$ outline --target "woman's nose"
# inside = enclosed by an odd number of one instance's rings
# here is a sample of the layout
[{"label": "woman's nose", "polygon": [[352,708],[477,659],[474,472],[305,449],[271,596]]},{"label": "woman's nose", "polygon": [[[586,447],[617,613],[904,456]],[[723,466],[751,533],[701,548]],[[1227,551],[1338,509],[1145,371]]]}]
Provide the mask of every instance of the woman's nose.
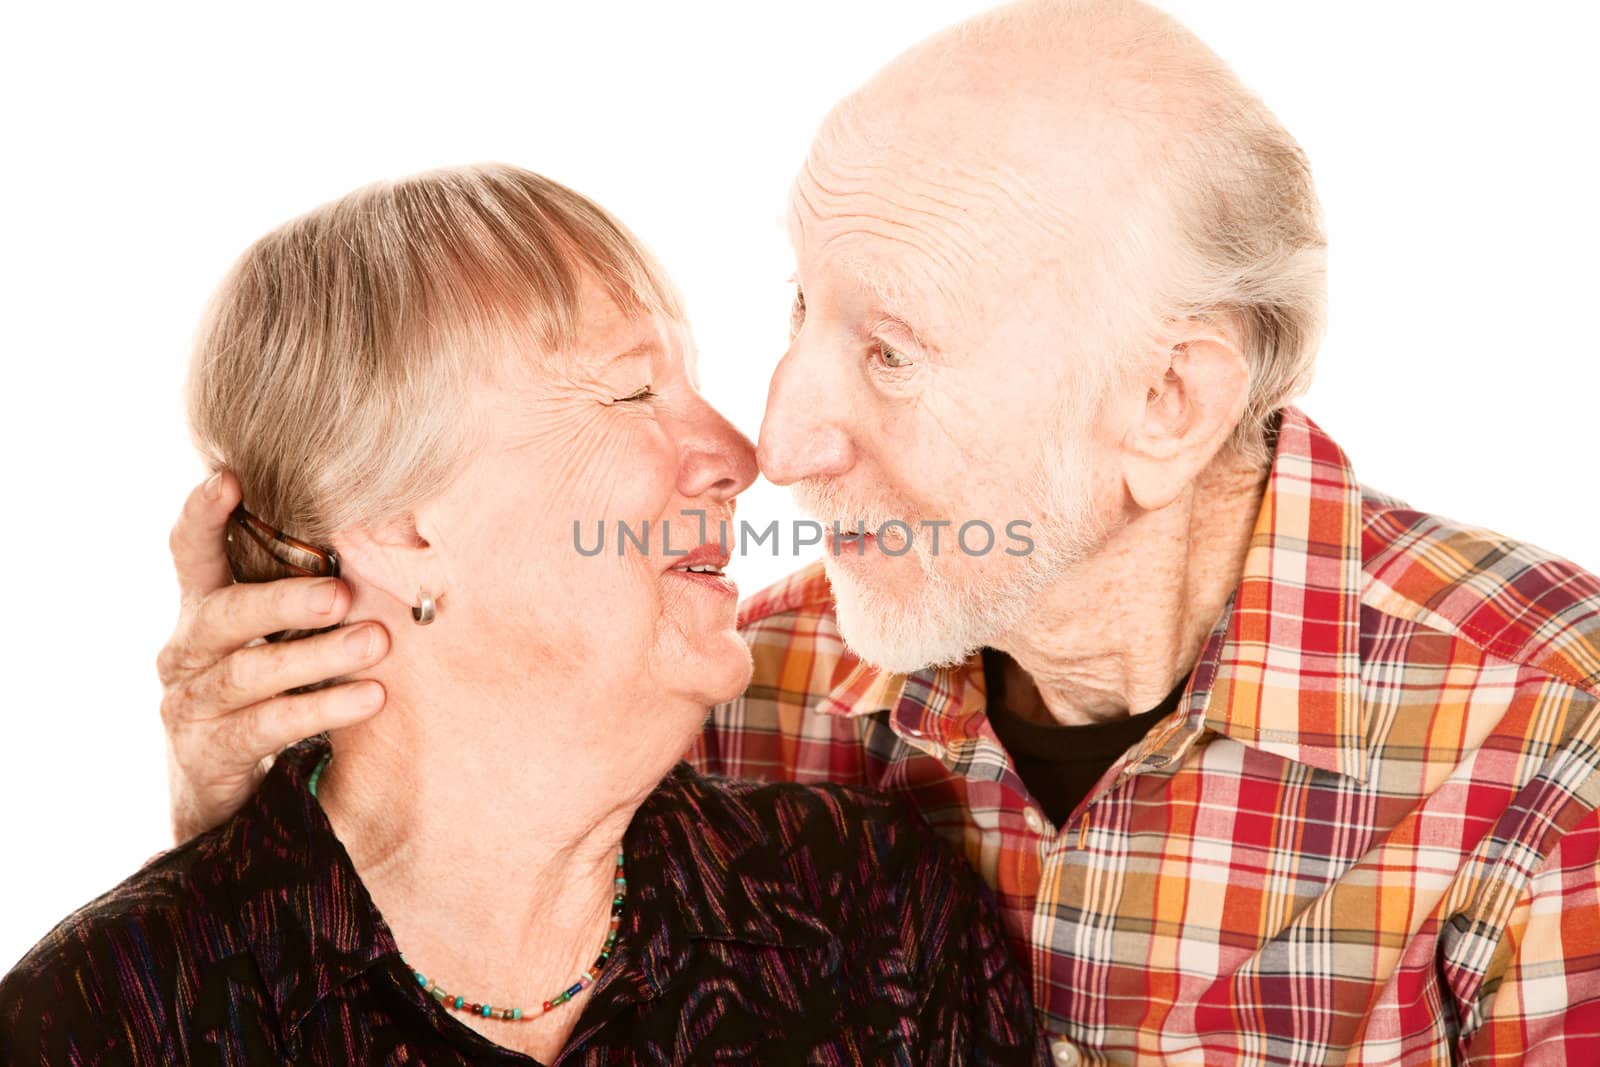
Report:
[{"label": "woman's nose", "polygon": [[683,458],[680,470],[679,491],[689,498],[708,496],[717,503],[725,503],[750,486],[757,475],[754,445],[707,402],[701,401],[689,435],[683,445]]}]

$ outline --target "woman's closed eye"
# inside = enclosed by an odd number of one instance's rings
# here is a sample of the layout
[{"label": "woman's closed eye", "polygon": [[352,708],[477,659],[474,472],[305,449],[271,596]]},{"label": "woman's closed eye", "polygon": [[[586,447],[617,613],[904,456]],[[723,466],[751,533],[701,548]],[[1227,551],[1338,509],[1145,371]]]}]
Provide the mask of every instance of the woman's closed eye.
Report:
[{"label": "woman's closed eye", "polygon": [[648,384],[626,396],[613,399],[615,403],[624,403],[654,399],[657,395]]}]

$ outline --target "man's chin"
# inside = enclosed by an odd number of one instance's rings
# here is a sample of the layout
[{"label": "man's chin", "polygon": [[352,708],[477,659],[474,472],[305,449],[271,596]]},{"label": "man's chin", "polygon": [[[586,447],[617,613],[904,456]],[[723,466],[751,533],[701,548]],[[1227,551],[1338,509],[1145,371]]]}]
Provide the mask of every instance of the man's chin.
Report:
[{"label": "man's chin", "polygon": [[963,662],[982,643],[971,644],[962,624],[963,611],[933,590],[923,589],[903,600],[865,589],[862,582],[843,567],[828,560],[825,564],[834,594],[837,624],[845,644],[863,661],[893,673],[905,673]]}]

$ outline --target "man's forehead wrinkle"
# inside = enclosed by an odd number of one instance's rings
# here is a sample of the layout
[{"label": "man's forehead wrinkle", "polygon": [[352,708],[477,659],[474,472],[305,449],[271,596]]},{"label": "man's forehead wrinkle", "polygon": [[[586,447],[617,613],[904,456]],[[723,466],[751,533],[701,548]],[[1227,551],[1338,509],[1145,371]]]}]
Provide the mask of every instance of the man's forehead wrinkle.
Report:
[{"label": "man's forehead wrinkle", "polygon": [[825,185],[813,175],[811,202],[821,227],[830,232],[824,243],[853,232],[893,237],[935,259],[940,269],[955,272],[973,267],[971,252],[977,237],[959,211],[940,211],[930,204],[920,204],[901,190],[883,187],[884,183],[848,182]]},{"label": "man's forehead wrinkle", "polygon": [[792,246],[797,249],[803,243],[806,231],[805,218],[806,214],[815,214],[814,209],[805,194],[798,174],[796,178],[791,184],[785,214],[785,220]]},{"label": "man's forehead wrinkle", "polygon": [[[978,115],[985,120],[950,128],[947,109],[936,94],[926,94],[915,100],[851,100],[831,117],[814,144],[810,159],[814,172],[865,170],[875,166],[893,169],[895,184],[903,186],[909,181],[926,183],[921,195],[966,212],[1005,200],[1030,211],[1038,207],[1031,176],[1039,168],[1027,166],[992,133],[999,125],[992,116]],[[1045,125],[1038,140],[1052,140],[1056,129]]]},{"label": "man's forehead wrinkle", "polygon": [[[1061,206],[1048,203],[1027,179],[1008,180],[995,169],[985,167],[976,173],[939,165],[934,178],[895,183],[876,182],[871,192],[840,200],[839,204],[823,199],[825,188],[811,166],[801,183],[807,208],[814,213],[807,241],[832,256],[850,256],[853,273],[863,277],[868,289],[880,293],[886,308],[913,327],[928,326],[937,335],[965,334],[1002,313],[1002,306],[975,306],[973,292],[994,290],[994,278],[1009,277],[1022,286],[1057,259],[1051,247],[1060,244],[1072,218]],[[892,256],[894,269],[905,272],[922,296],[916,313],[897,310],[907,306],[888,276],[860,255],[856,240],[877,238],[896,241],[913,254]],[[852,210],[855,204],[868,204],[866,211]],[[884,218],[904,224],[891,228]]]},{"label": "man's forehead wrinkle", "polygon": [[862,177],[871,163],[892,167],[895,194],[960,212],[971,238],[1007,254],[1065,236],[1074,219],[1069,201],[1126,167],[1128,122],[1114,118],[1093,79],[1066,77],[1087,86],[1084,91],[1060,90],[1061,75],[1050,75],[1055,90],[1013,85],[1008,92],[989,84],[976,91],[963,85],[916,83],[914,92],[898,92],[889,87],[869,86],[831,117],[812,152],[813,170]]},{"label": "man's forehead wrinkle", "polygon": [[[815,213],[821,199],[855,193],[877,197],[889,204],[927,217],[940,226],[954,231],[975,250],[994,245],[997,252],[1014,253],[1018,239],[1030,234],[1060,237],[1066,220],[1058,205],[1064,183],[1051,166],[1016,157],[1017,153],[994,150],[968,150],[963,156],[952,153],[952,141],[907,129],[895,142],[870,147],[835,137],[831,144],[819,143],[807,159],[801,180],[812,184],[805,198]],[[1039,139],[1048,140],[1052,130],[1045,129]]]},{"label": "man's forehead wrinkle", "polygon": [[824,246],[853,233],[864,233],[896,239],[940,260],[944,269],[953,269],[964,255],[959,242],[951,242],[936,225],[927,225],[928,221],[943,222],[945,218],[927,206],[910,203],[893,182],[852,179],[843,172],[824,173],[816,155],[807,158],[797,183],[802,202],[821,230],[830,231],[823,239]]}]

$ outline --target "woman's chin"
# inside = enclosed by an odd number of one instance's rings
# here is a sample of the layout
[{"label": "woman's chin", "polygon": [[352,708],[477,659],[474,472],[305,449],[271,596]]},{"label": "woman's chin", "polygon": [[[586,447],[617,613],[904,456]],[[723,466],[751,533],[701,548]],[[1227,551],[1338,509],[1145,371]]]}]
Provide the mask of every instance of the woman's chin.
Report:
[{"label": "woman's chin", "polygon": [[735,699],[743,693],[751,679],[753,667],[749,648],[737,632],[730,629],[697,651],[690,662],[684,662],[679,678],[694,692],[696,701],[709,706]]}]

